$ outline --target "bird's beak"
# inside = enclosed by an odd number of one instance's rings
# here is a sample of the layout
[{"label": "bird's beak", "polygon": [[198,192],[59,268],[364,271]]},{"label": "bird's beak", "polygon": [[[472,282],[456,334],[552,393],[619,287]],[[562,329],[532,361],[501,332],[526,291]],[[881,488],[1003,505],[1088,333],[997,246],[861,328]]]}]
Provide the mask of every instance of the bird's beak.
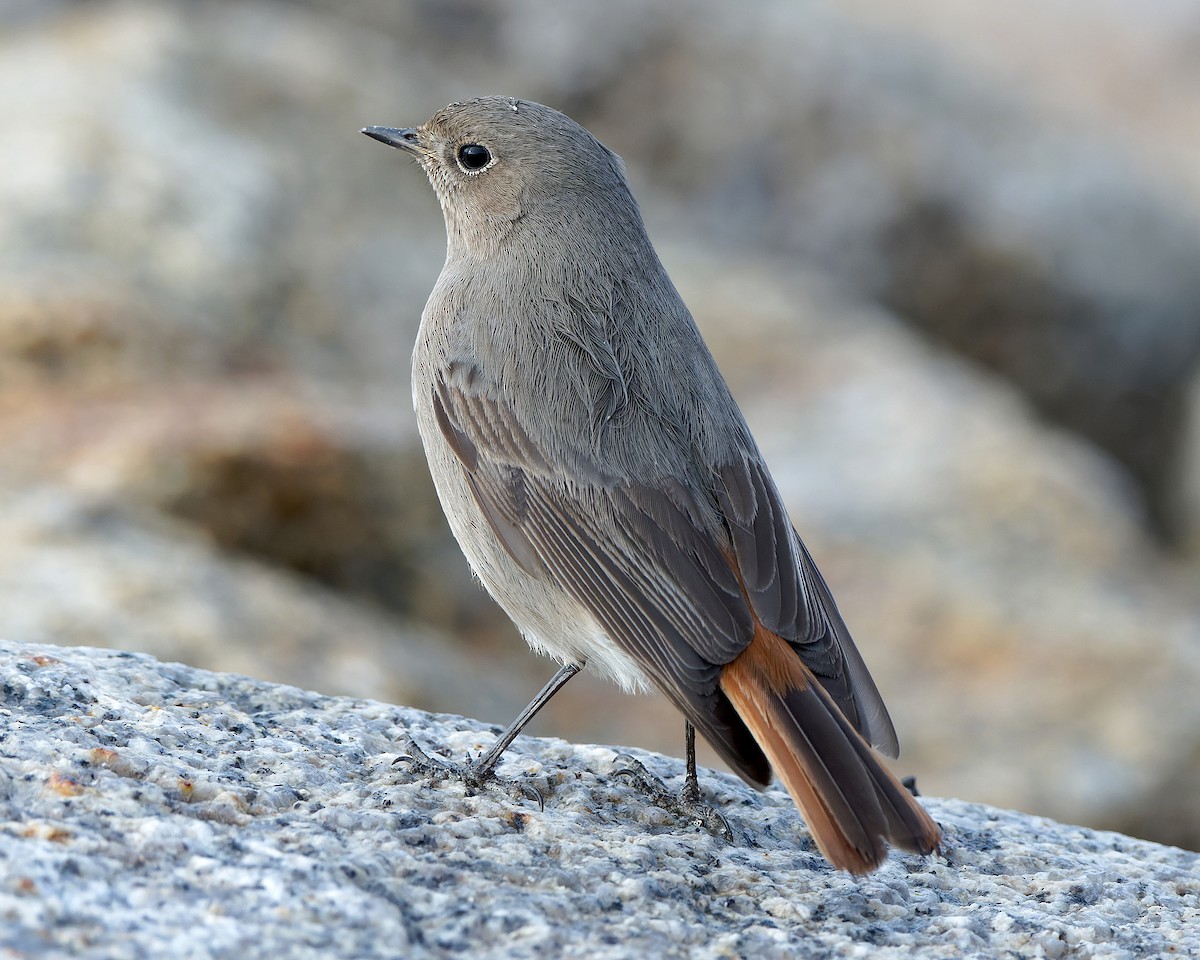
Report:
[{"label": "bird's beak", "polygon": [[419,153],[421,149],[418,138],[417,130],[413,128],[395,128],[383,126],[369,126],[362,129],[362,133],[385,144],[405,151],[415,155]]}]

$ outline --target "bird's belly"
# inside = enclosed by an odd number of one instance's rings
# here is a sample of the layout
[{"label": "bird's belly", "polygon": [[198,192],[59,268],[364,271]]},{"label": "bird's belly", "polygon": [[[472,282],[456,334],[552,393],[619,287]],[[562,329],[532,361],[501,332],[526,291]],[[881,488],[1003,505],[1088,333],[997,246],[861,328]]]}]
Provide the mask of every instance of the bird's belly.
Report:
[{"label": "bird's belly", "polygon": [[519,628],[530,647],[563,663],[585,663],[593,670],[617,683],[628,692],[650,690],[650,683],[635,661],[612,641],[591,613],[554,582],[530,575],[517,564],[498,539],[471,491],[464,469],[438,428],[431,405],[417,402],[418,425],[437,493],[452,532],[478,579]]}]

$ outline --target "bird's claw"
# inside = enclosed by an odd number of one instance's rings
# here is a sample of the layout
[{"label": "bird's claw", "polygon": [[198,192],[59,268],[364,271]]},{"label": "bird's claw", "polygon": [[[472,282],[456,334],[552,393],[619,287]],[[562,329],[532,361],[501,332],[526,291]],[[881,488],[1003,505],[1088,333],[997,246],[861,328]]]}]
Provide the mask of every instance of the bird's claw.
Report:
[{"label": "bird's claw", "polygon": [[702,799],[697,782],[688,779],[681,793],[677,795],[668,789],[661,779],[648,771],[640,761],[626,754],[621,754],[615,759],[622,765],[613,771],[613,776],[627,779],[643,793],[652,803],[686,821],[706,829],[712,834],[720,836],[728,842],[733,842],[734,835],[726,819]]},{"label": "bird's claw", "polygon": [[477,761],[468,760],[462,763],[429,756],[410,735],[405,735],[400,744],[402,753],[393,760],[394,765],[405,761],[414,773],[438,781],[452,778],[463,783],[469,795],[485,789],[499,787],[507,792],[514,799],[524,798],[536,802],[540,811],[544,811],[544,797],[534,786],[521,781],[506,781],[499,777],[491,766],[485,769],[479,767]]}]

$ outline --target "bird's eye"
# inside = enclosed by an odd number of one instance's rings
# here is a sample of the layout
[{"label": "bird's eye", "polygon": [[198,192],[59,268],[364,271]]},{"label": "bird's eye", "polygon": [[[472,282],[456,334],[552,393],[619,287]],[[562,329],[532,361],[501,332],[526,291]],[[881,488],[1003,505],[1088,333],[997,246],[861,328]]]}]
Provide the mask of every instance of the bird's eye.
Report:
[{"label": "bird's eye", "polygon": [[457,154],[459,162],[464,169],[470,171],[478,171],[492,161],[492,155],[487,148],[479,144],[467,144],[460,147]]}]

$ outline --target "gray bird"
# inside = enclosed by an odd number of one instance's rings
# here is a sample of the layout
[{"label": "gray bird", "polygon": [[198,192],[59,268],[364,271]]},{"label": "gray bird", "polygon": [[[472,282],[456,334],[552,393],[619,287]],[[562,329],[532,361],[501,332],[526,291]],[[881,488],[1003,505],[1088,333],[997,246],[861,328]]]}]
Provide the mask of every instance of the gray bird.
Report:
[{"label": "gray bird", "polygon": [[478,577],[535,650],[557,659],[562,669],[474,768],[486,776],[523,725],[584,664],[630,691],[658,688],[744,779],[761,788],[775,770],[791,793],[823,854],[838,867],[861,874],[880,865],[890,844],[924,854],[939,847],[940,829],[871,748],[895,757],[899,745],[889,715],[824,581],[792,526],[765,462],[701,335],[648,239],[620,158],[570,118],[543,105],[511,98],[489,97],[447,106],[418,128],[367,127],[363,133],[415,156],[438,194],[447,230],[446,262],[423,313],[413,359],[413,394],[421,437],[447,522]]}]

